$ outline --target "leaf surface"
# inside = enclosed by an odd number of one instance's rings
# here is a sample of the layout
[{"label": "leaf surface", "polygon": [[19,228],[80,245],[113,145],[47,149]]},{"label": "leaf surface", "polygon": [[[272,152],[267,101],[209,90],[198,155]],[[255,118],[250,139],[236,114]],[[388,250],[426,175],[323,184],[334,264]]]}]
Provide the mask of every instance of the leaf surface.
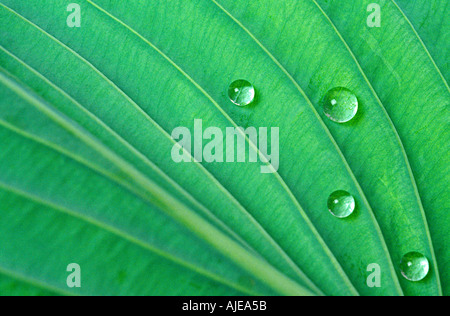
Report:
[{"label": "leaf surface", "polygon": [[[439,37],[430,35],[445,19],[446,1],[434,1],[428,11],[440,13],[416,30],[413,26],[421,21],[420,6],[383,1],[381,29],[366,26],[367,2],[270,0],[134,1],[123,2],[107,0],[81,1],[83,27],[69,29],[65,24],[67,1],[0,1],[1,138],[7,144],[1,153],[0,186],[3,230],[0,289],[11,293],[60,294],[213,294],[439,295],[448,292],[448,208],[448,102],[446,50],[439,56],[439,47],[448,47],[446,33]],[[276,173],[262,174],[259,163],[174,163],[170,155],[174,143],[169,134],[179,125],[194,130],[194,119],[202,119],[203,127],[280,127],[280,166]],[[332,123],[321,111],[321,100],[328,90],[339,85],[351,89],[359,99],[358,117],[346,124]],[[431,273],[420,283],[408,283],[398,270],[401,257],[409,251],[420,251],[430,259]],[[346,189],[356,197],[356,213],[344,221],[331,216],[325,205],[330,192]],[[225,97],[229,82],[243,78],[255,84],[257,101],[247,108],[238,108]],[[83,288],[74,291],[65,287],[66,265],[74,261],[85,267]],[[382,272],[382,288],[369,288],[366,283],[368,265],[378,263]],[[259,146],[246,137],[247,152]]]}]

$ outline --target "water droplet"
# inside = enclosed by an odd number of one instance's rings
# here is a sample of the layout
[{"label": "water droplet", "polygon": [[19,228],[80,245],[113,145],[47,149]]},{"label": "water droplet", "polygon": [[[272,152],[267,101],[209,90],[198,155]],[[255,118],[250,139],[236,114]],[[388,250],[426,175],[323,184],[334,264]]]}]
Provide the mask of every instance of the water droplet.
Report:
[{"label": "water droplet", "polygon": [[356,95],[348,89],[342,87],[338,87],[332,89],[328,91],[324,98],[323,103],[323,109],[326,116],[332,120],[339,123],[344,123],[349,121],[354,118],[358,110],[358,101]]},{"label": "water droplet", "polygon": [[333,192],[328,199],[328,208],[331,213],[335,216],[339,218],[346,218],[352,214],[355,208],[355,200],[353,196],[349,193],[342,190]]},{"label": "water droplet", "polygon": [[411,252],[405,255],[404,255],[400,264],[401,272],[404,277],[408,280],[415,282],[423,280],[427,275],[429,271],[429,262],[427,258],[423,254],[416,252]]},{"label": "water droplet", "polygon": [[229,87],[228,91],[228,95],[231,101],[235,104],[239,106],[244,106],[248,105],[254,101],[255,95],[255,90],[252,84],[245,80],[235,80]]}]

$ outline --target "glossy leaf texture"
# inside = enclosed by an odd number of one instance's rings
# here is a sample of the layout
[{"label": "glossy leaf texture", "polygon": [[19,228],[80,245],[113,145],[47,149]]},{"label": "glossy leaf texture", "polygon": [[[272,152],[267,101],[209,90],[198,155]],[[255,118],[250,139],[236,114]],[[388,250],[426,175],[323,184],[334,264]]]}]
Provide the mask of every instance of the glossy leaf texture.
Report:
[{"label": "glossy leaf texture", "polygon": [[[450,291],[449,258],[449,105],[448,68],[449,34],[447,1],[380,1],[381,27],[367,26],[368,7],[373,1],[301,0],[150,0],[146,1],[90,0],[0,0],[0,203],[0,294],[39,295],[448,295]],[[177,126],[194,130],[195,119],[201,119],[203,128],[252,127],[279,127],[280,163],[276,173],[260,173],[261,163],[209,163],[196,161],[188,151],[190,162],[176,164],[170,156],[175,142],[170,135]],[[326,92],[335,87],[345,87],[357,95],[359,108],[356,118],[345,124],[334,123],[323,114],[321,102]],[[399,264],[404,254],[415,251],[424,254],[430,262],[430,274],[421,282],[411,282],[402,277]],[[345,220],[334,217],[327,210],[328,195],[338,190],[345,190],[354,196],[357,210]],[[244,108],[230,102],[227,91],[231,82],[243,78],[255,86],[256,100]],[[66,266],[74,262],[82,267],[82,287],[68,289]],[[68,5],[74,2],[81,6],[81,27],[67,27]],[[368,287],[368,267],[375,262],[381,270],[381,287]],[[246,137],[247,152],[258,147],[252,138]]]}]

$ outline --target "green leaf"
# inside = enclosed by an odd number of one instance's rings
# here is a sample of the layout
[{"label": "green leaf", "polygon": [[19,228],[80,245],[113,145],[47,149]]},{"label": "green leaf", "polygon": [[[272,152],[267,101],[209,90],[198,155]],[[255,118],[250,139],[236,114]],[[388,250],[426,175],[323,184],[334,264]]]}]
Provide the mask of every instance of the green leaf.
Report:
[{"label": "green leaf", "polygon": [[[30,295],[359,295],[440,295],[449,293],[448,208],[449,159],[447,146],[449,138],[448,40],[447,3],[436,0],[423,11],[423,5],[390,0],[381,1],[382,27],[370,29],[366,24],[368,1],[288,0],[114,1],[110,0],[76,1],[81,5],[82,27],[70,29],[66,24],[68,1],[0,0],[0,132],[3,146],[0,152],[0,293]],[[202,119],[203,127],[280,127],[280,166],[276,173],[262,174],[258,163],[207,163],[203,162],[175,163],[170,156],[174,142],[170,135],[173,129],[182,125],[193,131],[194,119]],[[332,123],[321,111],[321,100],[328,90],[341,85],[355,92],[360,103],[357,117],[347,124]],[[409,251],[419,251],[428,257],[432,269],[424,281],[412,283],[402,277],[399,265],[402,256]],[[327,197],[336,189],[351,192],[357,203],[356,213],[347,219],[337,219],[327,212]],[[236,79],[245,79],[256,85],[257,99],[250,107],[237,107],[226,98],[227,86]],[[66,266],[74,261],[82,267],[82,288],[68,288]],[[381,268],[382,287],[367,287],[368,265],[376,262]],[[247,150],[258,147],[246,137]]]}]

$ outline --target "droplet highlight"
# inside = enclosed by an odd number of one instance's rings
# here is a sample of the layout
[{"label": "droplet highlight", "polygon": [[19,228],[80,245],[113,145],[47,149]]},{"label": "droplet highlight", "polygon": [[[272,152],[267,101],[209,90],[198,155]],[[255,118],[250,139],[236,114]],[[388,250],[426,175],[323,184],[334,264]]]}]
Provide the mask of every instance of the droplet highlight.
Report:
[{"label": "droplet highlight", "polygon": [[249,82],[245,80],[236,80],[229,86],[228,93],[229,99],[235,104],[239,106],[246,106],[250,104],[254,101],[255,97],[255,90],[253,85]]},{"label": "droplet highlight", "polygon": [[328,210],[336,217],[341,218],[345,218],[349,216],[354,212],[356,203],[354,197],[346,191],[340,190],[334,192],[329,196],[327,206],[328,204]]},{"label": "droplet highlight", "polygon": [[411,252],[405,255],[404,255],[401,261],[400,266],[403,277],[410,281],[417,282],[422,280],[428,275],[430,267],[429,266],[429,262],[427,258],[423,254],[416,252]]},{"label": "droplet highlight", "polygon": [[340,123],[344,123],[349,121],[354,118],[357,113],[358,109],[358,100],[356,96],[353,92],[346,88],[341,87],[337,87],[332,89],[328,91],[323,100],[323,110],[326,116],[333,121]]}]

